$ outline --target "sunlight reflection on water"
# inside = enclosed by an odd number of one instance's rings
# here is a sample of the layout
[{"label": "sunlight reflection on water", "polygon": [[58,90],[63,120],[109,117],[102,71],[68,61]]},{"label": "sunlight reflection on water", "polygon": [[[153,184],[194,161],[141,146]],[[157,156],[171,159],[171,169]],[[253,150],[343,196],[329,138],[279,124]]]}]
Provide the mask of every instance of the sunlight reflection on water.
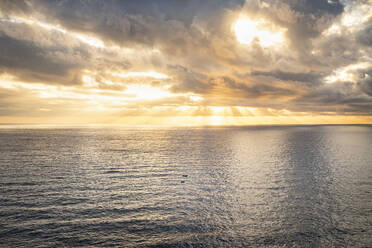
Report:
[{"label": "sunlight reflection on water", "polygon": [[58,247],[62,246],[131,247],[145,246],[158,247],[237,247],[256,246],[279,247],[288,246],[311,247],[368,246],[372,241],[371,217],[372,213],[372,173],[371,162],[372,126],[283,126],[276,127],[155,128],[97,128],[19,129],[5,128],[0,130],[1,201],[0,206],[0,246],[31,246]]}]

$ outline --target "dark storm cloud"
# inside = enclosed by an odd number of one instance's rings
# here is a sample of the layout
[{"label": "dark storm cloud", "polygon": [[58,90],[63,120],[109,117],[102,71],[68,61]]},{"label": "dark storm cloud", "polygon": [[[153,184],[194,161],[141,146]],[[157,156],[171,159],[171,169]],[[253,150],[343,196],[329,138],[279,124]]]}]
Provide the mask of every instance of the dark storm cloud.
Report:
[{"label": "dark storm cloud", "polygon": [[293,101],[292,109],[296,111],[303,110],[309,111],[324,112],[334,112],[348,114],[353,114],[357,113],[367,115],[372,114],[372,103],[371,99],[367,96],[360,94],[359,89],[354,87],[354,83],[340,82],[335,84],[325,85],[310,92],[309,92]]},{"label": "dark storm cloud", "polygon": [[316,85],[320,84],[321,80],[324,76],[323,74],[311,72],[307,73],[294,73],[277,70],[275,71],[267,71],[269,72],[263,71],[254,71],[250,74],[253,76],[264,76],[271,77],[284,81],[289,81],[302,82]]},{"label": "dark storm cloud", "polygon": [[48,53],[62,49],[60,48],[44,49],[35,45],[33,42],[14,39],[0,32],[0,70],[4,72],[11,72],[19,78],[29,81],[45,81],[53,83],[53,79],[66,84],[75,84],[78,79],[76,74],[74,75],[73,69],[75,69],[78,65],[70,61],[64,63],[63,61],[53,61],[53,59],[48,56]]},{"label": "dark storm cloud", "polygon": [[259,98],[264,96],[277,97],[281,97],[295,95],[295,92],[289,89],[277,87],[270,85],[261,83],[261,84],[248,85],[242,82],[238,82],[231,78],[226,77],[217,80],[221,80],[226,87],[231,90],[238,96],[242,96],[252,98]]},{"label": "dark storm cloud", "polygon": [[33,10],[36,14],[41,13],[51,22],[60,24],[69,29],[94,34],[107,41],[110,41],[120,45],[132,45],[137,44],[153,45],[164,40],[169,38],[170,32],[174,27],[181,24],[185,31],[191,26],[195,18],[209,18],[218,21],[218,16],[223,15],[226,8],[233,8],[243,4],[243,1],[225,1],[221,0],[217,1],[213,0],[199,1],[195,0],[189,1],[175,1],[171,0],[151,1],[146,0],[128,1],[111,0],[105,1],[100,1],[96,0],[90,1],[79,0],[57,1],[51,1],[37,0],[31,2]]},{"label": "dark storm cloud", "polygon": [[319,36],[321,32],[332,24],[332,20],[337,16],[343,12],[343,6],[338,0],[334,1],[318,0],[310,0],[302,1],[298,0],[293,6],[293,9],[300,14],[296,21],[293,25],[289,26],[288,34],[291,40],[295,45],[298,48],[302,50],[302,52],[307,52],[307,49],[310,49],[309,39]]},{"label": "dark storm cloud", "polygon": [[358,62],[363,55],[364,55],[364,51],[360,49],[360,45],[356,42],[353,34],[346,33],[341,35],[331,35],[325,39],[319,41],[317,48],[319,53],[312,58],[317,61],[317,63],[323,67],[327,67],[330,69],[339,67]]},{"label": "dark storm cloud", "polygon": [[32,10],[30,4],[29,5],[28,1],[22,0],[16,0],[18,1],[10,0],[3,0],[1,1],[0,2],[0,13],[5,14],[3,15],[18,14],[29,14]]},{"label": "dark storm cloud", "polygon": [[372,18],[371,18],[368,23],[366,23],[363,29],[358,33],[357,38],[359,42],[363,45],[367,46],[372,47]]},{"label": "dark storm cloud", "polygon": [[[26,23],[18,20],[14,21],[10,18],[4,18],[0,20],[0,72],[10,74],[25,82],[42,82],[48,84],[76,85],[82,83],[81,77],[85,69],[100,72],[95,78],[102,88],[122,89],[122,86],[107,86],[102,80],[105,75],[105,70],[122,70],[130,67],[130,62],[116,51],[102,49],[88,45],[66,31],[55,30],[50,28],[40,27],[40,24]],[[142,56],[136,55],[137,59]]]},{"label": "dark storm cloud", "polygon": [[359,78],[358,85],[362,92],[370,96],[372,96],[372,67],[365,70],[360,70],[358,74],[359,74]]},{"label": "dark storm cloud", "polygon": [[339,0],[333,0],[329,1],[325,0],[298,0],[296,1],[290,0],[285,2],[292,4],[294,10],[304,13],[308,13],[307,14],[311,13],[317,15],[315,16],[320,16],[326,14],[324,13],[329,13],[335,15],[341,14],[344,8],[344,7]]},{"label": "dark storm cloud", "polygon": [[202,93],[206,93],[212,89],[215,85],[212,81],[208,80],[206,75],[200,73],[194,72],[184,67],[177,65],[175,66],[169,66],[170,71],[171,71],[175,74],[177,78],[180,83],[177,84],[172,87],[173,92],[189,92]]}]

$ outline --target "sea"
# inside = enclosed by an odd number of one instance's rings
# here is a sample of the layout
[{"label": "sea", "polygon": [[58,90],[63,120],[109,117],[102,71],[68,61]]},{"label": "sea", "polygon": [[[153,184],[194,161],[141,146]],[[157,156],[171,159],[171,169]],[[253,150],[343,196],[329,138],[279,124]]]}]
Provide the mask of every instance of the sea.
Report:
[{"label": "sea", "polygon": [[0,127],[0,247],[372,247],[372,125],[260,126],[228,127],[76,126],[26,126],[8,125]]}]

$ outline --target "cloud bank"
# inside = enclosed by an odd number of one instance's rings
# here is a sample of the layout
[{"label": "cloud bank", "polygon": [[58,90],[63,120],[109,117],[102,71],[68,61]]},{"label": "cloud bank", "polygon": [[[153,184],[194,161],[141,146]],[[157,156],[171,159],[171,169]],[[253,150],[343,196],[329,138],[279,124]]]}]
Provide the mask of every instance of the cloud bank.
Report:
[{"label": "cloud bank", "polygon": [[[146,123],[197,124],[316,123],[372,122],[372,1],[322,0],[265,0],[230,0],[179,1],[167,0],[108,1],[88,0],[47,1],[42,0],[24,1],[0,1],[0,122],[78,123]],[[241,25],[235,25],[240,20]]]}]

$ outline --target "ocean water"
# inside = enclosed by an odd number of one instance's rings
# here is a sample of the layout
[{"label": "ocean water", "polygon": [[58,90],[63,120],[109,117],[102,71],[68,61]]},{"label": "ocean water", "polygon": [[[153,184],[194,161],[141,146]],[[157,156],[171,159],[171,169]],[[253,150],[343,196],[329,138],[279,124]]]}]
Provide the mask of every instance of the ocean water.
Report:
[{"label": "ocean water", "polygon": [[271,127],[211,127],[189,128],[114,127],[54,128],[23,128],[4,127],[0,129],[0,247],[372,247],[372,126],[275,126]]}]

